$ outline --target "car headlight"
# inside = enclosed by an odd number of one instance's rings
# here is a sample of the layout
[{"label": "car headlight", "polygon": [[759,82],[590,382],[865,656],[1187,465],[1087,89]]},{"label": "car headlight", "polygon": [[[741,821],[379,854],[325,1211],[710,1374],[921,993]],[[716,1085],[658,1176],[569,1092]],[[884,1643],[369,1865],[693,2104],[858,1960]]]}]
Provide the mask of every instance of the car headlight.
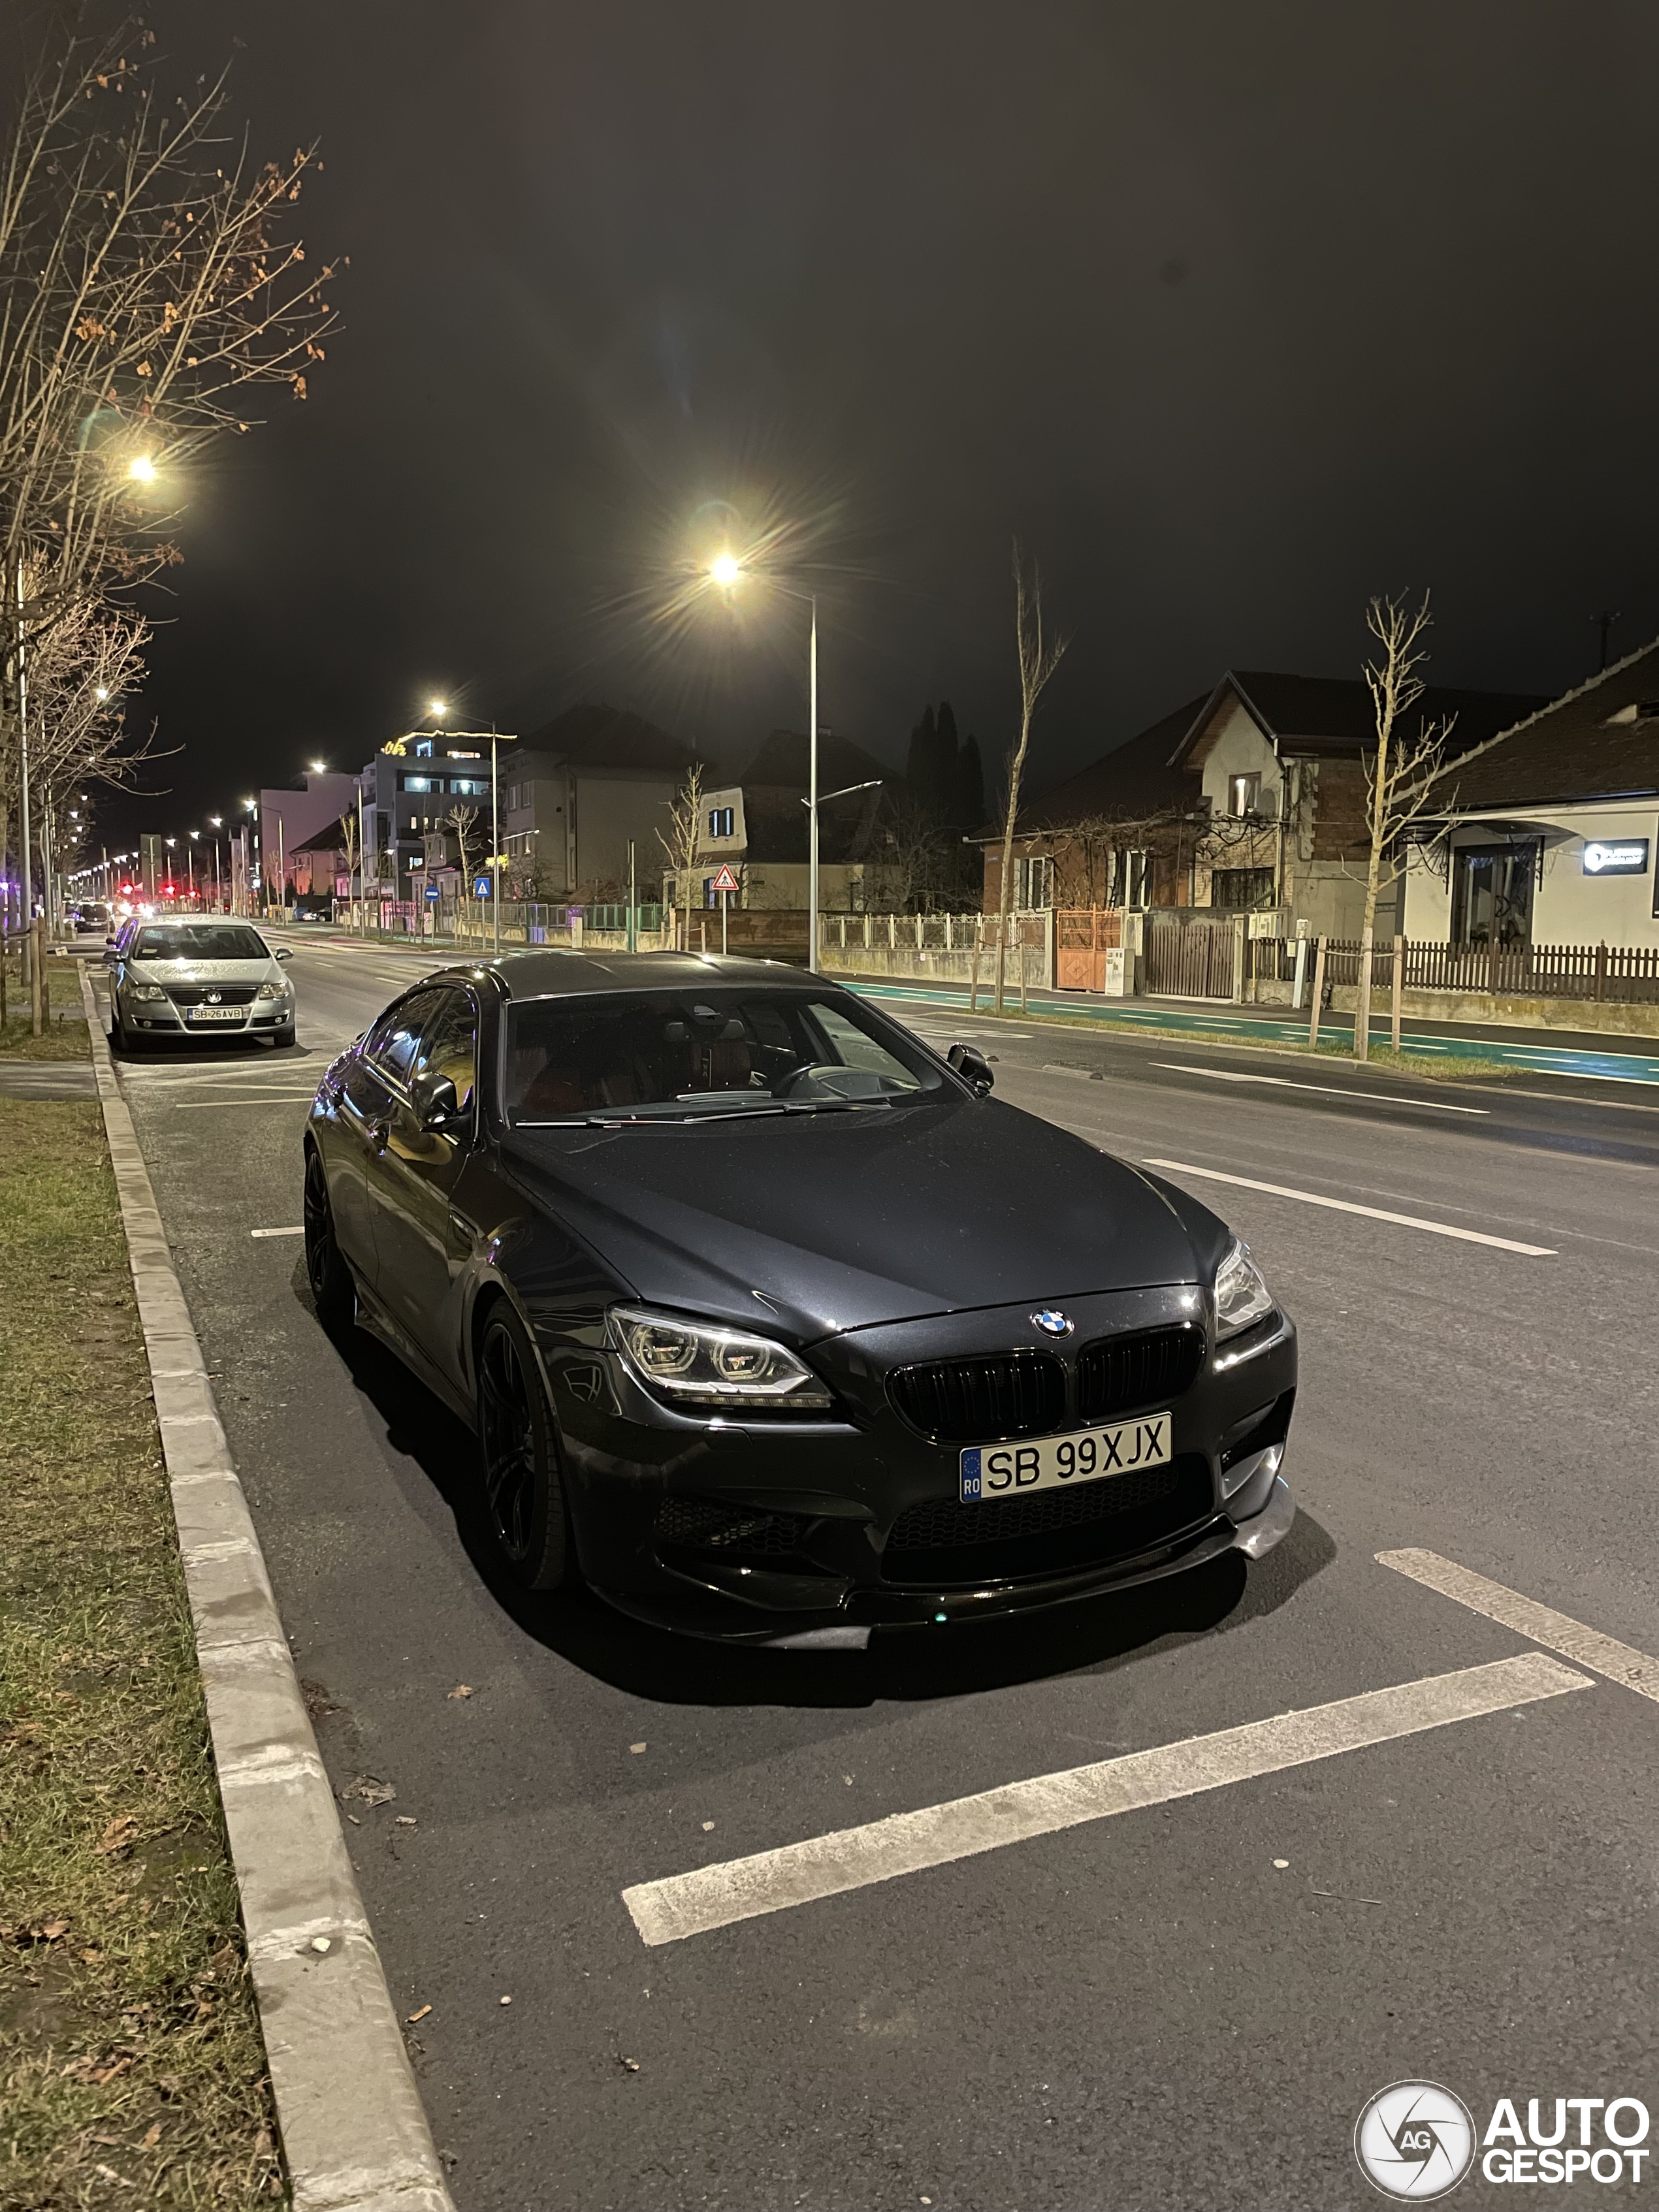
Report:
[{"label": "car headlight", "polygon": [[1263,1276],[1243,1241],[1235,1240],[1217,1273],[1215,1291],[1218,1340],[1231,1337],[1252,1326],[1273,1310],[1274,1300]]},{"label": "car headlight", "polygon": [[127,995],[133,1000],[148,1002],[166,1000],[167,994],[162,988],[154,983],[143,981],[131,981],[125,986]]},{"label": "car headlight", "polygon": [[647,1389],[678,1403],[702,1406],[786,1406],[791,1408],[828,1409],[833,1402],[829,1389],[793,1353],[771,1339],[715,1323],[696,1323],[643,1310],[617,1308],[611,1312],[612,1337],[631,1371]]},{"label": "car headlight", "polygon": [[285,979],[276,979],[261,983],[256,994],[257,1000],[270,1001],[281,1000],[286,997],[289,988]]}]

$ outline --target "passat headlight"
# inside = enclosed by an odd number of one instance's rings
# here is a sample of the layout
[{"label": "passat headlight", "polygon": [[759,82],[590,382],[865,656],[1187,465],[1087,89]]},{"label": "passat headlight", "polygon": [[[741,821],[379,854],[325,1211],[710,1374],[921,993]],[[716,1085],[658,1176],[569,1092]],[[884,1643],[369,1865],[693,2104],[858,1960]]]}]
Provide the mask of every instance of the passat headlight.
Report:
[{"label": "passat headlight", "polygon": [[1261,1272],[1243,1241],[1235,1240],[1217,1273],[1215,1290],[1217,1340],[1224,1340],[1250,1327],[1273,1310],[1274,1300]]},{"label": "passat headlight", "polygon": [[287,997],[289,988],[286,979],[269,980],[260,984],[256,995],[258,1001],[269,1001],[280,1000]]},{"label": "passat headlight", "polygon": [[750,1406],[823,1410],[833,1403],[829,1389],[792,1352],[769,1338],[714,1323],[696,1323],[645,1310],[617,1308],[611,1312],[611,1337],[634,1375],[648,1389],[678,1404],[725,1407]]},{"label": "passat headlight", "polygon": [[163,1001],[168,995],[162,988],[152,982],[140,981],[129,982],[126,987],[127,995],[133,1000],[145,1002]]}]

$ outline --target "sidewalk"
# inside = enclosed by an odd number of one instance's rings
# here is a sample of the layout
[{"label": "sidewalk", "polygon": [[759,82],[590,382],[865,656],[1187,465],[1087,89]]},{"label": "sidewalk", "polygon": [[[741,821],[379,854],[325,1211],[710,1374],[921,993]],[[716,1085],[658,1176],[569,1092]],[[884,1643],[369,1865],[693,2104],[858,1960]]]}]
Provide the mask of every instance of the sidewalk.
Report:
[{"label": "sidewalk", "polygon": [[[1659,1058],[1650,1038],[1623,1039],[1596,1031],[1579,1041],[1560,1042],[1560,1032],[1408,1020],[1402,1024],[1402,1051],[1503,1062],[1524,1071],[1601,1080],[1659,1085]],[[1163,1031],[1267,1045],[1308,1042],[1310,1021],[1279,1012],[1255,1012],[1243,1006],[1199,1006],[1190,1001],[1164,1000],[1106,1000],[1079,994],[1044,989],[1028,993],[1028,1013],[1085,1027]],[[968,1014],[969,992],[959,988],[847,978],[840,979],[863,995],[888,1003],[937,1006]],[[1352,1017],[1328,1013],[1321,1021],[1318,1041],[1328,1048],[1352,1041]],[[1389,1035],[1387,1019],[1372,1014],[1372,1043],[1386,1045]],[[1005,1004],[1005,1018],[1020,1018],[1018,1001]],[[988,992],[981,987],[978,1016],[988,1014]]]}]

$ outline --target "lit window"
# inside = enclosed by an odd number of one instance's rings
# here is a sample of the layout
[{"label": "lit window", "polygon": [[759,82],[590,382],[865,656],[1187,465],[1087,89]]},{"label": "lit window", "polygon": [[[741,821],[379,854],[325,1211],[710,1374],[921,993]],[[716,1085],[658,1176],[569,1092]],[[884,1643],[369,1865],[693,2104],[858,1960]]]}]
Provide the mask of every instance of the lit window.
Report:
[{"label": "lit window", "polygon": [[1259,773],[1234,775],[1228,779],[1228,812],[1234,817],[1243,817],[1259,811],[1261,778]]},{"label": "lit window", "polygon": [[732,838],[734,833],[734,808],[730,806],[711,808],[708,812],[708,835],[711,839]]}]

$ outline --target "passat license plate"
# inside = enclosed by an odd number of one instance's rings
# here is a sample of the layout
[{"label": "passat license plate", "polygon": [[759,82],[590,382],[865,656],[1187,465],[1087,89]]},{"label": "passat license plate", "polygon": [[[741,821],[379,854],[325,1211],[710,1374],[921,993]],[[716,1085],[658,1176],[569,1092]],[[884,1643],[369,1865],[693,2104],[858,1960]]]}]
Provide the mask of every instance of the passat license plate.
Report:
[{"label": "passat license plate", "polygon": [[239,1006],[204,1006],[190,1009],[189,1018],[192,1024],[209,1022],[241,1022],[246,1018],[246,1009]]},{"label": "passat license plate", "polygon": [[1168,1462],[1171,1457],[1171,1415],[1164,1411],[1113,1426],[1092,1429],[1067,1435],[964,1449],[960,1455],[960,1500],[969,1503],[1091,1481]]}]

